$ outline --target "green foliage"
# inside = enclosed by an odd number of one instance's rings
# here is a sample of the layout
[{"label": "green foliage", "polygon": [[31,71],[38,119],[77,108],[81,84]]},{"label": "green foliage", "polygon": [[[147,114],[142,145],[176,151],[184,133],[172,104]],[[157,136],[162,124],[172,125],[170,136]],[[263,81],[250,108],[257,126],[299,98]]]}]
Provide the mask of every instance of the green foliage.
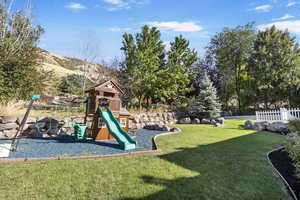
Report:
[{"label": "green foliage", "polygon": [[289,122],[289,129],[293,134],[293,136],[289,138],[288,137],[287,147],[287,151],[289,154],[289,155],[294,162],[299,178],[300,176],[300,120],[294,120]]},{"label": "green foliage", "polygon": [[148,98],[148,101],[155,96],[157,90],[158,83],[158,79],[157,72],[163,68],[165,55],[163,42],[160,38],[161,35],[159,30],[155,28],[149,28],[148,26],[144,26],[141,31],[141,33],[137,33],[135,37],[131,34],[123,34],[123,47],[121,48],[124,52],[125,56],[125,63],[123,71],[126,75],[126,79],[125,81],[130,88],[130,94],[131,98],[138,98],[138,104],[141,106],[143,100]]},{"label": "green foliage", "polygon": [[249,73],[255,89],[255,94],[259,101],[263,101],[267,109],[269,103],[273,103],[277,101],[289,101],[294,94],[291,94],[295,86],[299,83],[299,79],[297,76],[297,71],[299,74],[299,61],[300,49],[295,39],[290,36],[289,32],[279,30],[274,26],[269,29],[259,32],[254,42],[254,50],[250,57],[247,67]]},{"label": "green foliage", "polygon": [[[197,59],[197,53],[189,48],[189,42],[181,36],[175,38],[175,41],[171,43],[171,47],[170,51],[166,52],[164,43],[160,38],[160,31],[156,28],[149,28],[148,26],[144,26],[140,32],[134,36],[131,34],[123,34],[123,45],[122,49],[125,56],[125,62],[122,69],[123,75],[122,85],[125,85],[130,93],[128,94],[130,104],[138,104],[141,106],[145,99],[149,105],[150,101],[154,102],[173,103],[181,103],[182,99],[185,98],[187,93],[191,91],[191,83],[194,78],[193,65]],[[168,60],[165,59],[167,53]]]},{"label": "green foliage", "polygon": [[289,122],[288,126],[290,131],[291,131],[296,134],[300,134],[300,120],[293,120]]},{"label": "green foliage", "polygon": [[190,114],[192,117],[203,118],[216,118],[220,116],[221,110],[221,105],[218,98],[216,89],[213,85],[207,74],[205,73],[200,83],[200,93],[198,97],[197,98],[196,103],[192,104],[189,109]]},{"label": "green foliage", "polygon": [[219,75],[218,85],[219,91],[222,101],[226,108],[230,99],[236,98],[237,102],[237,107],[240,112],[242,104],[243,86],[243,80],[245,72],[245,67],[247,63],[249,55],[251,54],[253,41],[255,34],[253,23],[250,23],[243,26],[238,26],[232,29],[226,28],[221,32],[217,34],[212,38],[208,47],[207,55],[209,58],[214,60],[215,66]]},{"label": "green foliage", "polygon": [[0,3],[0,101],[4,101],[6,102],[13,99],[28,99],[33,93],[40,93],[44,87],[44,77],[41,71],[36,68],[42,63],[38,52],[36,46],[43,31],[43,29],[39,26],[35,27],[32,23],[30,19],[21,12],[10,14],[7,7],[5,7],[4,3]]},{"label": "green foliage", "polygon": [[164,70],[160,71],[159,75],[161,83],[162,90],[160,90],[159,97],[164,100],[170,103],[174,103],[176,105],[182,104],[185,99],[187,98],[187,94],[193,91],[192,83],[195,78],[197,73],[195,70],[194,65],[197,60],[197,55],[196,51],[189,48],[189,41],[185,39],[181,36],[176,37],[174,42],[171,42],[171,49],[167,52],[168,60],[166,66]]},{"label": "green foliage", "polygon": [[296,135],[288,139],[287,147],[287,151],[289,154],[289,155],[293,161],[296,168],[298,177],[300,177],[300,135]]},{"label": "green foliage", "polygon": [[[65,77],[64,76],[60,82],[59,87],[60,91],[71,94],[82,96],[84,96],[84,86],[86,83],[87,88],[93,85],[93,82],[86,78],[85,76],[76,74],[72,74]],[[85,80],[87,81],[85,84]]]}]

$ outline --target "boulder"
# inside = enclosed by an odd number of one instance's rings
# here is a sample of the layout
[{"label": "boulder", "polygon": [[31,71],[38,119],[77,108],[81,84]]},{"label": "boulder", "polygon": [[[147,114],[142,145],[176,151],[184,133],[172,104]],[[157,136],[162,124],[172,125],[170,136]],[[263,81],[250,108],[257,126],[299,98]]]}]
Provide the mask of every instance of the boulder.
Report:
[{"label": "boulder", "polygon": [[170,132],[171,130],[171,128],[167,126],[162,126],[161,128],[161,132],[162,131]]},{"label": "boulder", "polygon": [[168,131],[168,133],[171,129],[167,126],[162,126],[155,124],[157,125],[150,125],[144,126],[144,129],[150,130],[163,131]]},{"label": "boulder", "polygon": [[[45,128],[46,126],[46,122],[40,121],[36,123],[35,122],[35,127],[37,127],[41,129]],[[30,126],[31,126],[31,125],[30,124]]]},{"label": "boulder", "polygon": [[211,124],[211,123],[210,119],[205,119],[205,118],[201,120],[201,124]]},{"label": "boulder", "polygon": [[87,117],[86,120],[88,122],[92,122],[93,121],[93,117]]},{"label": "boulder", "polygon": [[35,138],[41,138],[42,137],[42,133],[41,135],[37,130],[38,129],[33,129],[29,131],[28,134],[30,137]]},{"label": "boulder", "polygon": [[80,117],[76,118],[75,119],[74,117],[73,122],[78,124],[83,123],[84,123],[84,118]]},{"label": "boulder", "polygon": [[218,127],[224,126],[224,124],[218,123],[218,122],[214,124],[217,128]]},{"label": "boulder", "polygon": [[13,130],[5,130],[3,131],[3,135],[8,138],[14,138],[15,134],[16,136],[17,130],[15,129],[11,129]]},{"label": "boulder", "polygon": [[17,123],[8,123],[4,124],[0,124],[0,131],[4,130],[8,130],[15,129],[18,127]]},{"label": "boulder", "polygon": [[182,131],[178,128],[171,128],[171,130],[169,131],[174,132],[178,132]]},{"label": "boulder", "polygon": [[191,124],[191,119],[188,117],[184,118],[179,119],[179,124]]},{"label": "boulder", "polygon": [[288,128],[288,124],[283,122],[273,122],[273,123],[268,125],[266,128],[268,131],[280,133],[287,134],[289,132]]},{"label": "boulder", "polygon": [[270,123],[266,121],[261,121],[263,122],[255,122],[253,127],[254,129],[259,131],[266,130],[267,127]]},{"label": "boulder", "polygon": [[225,124],[225,118],[221,117],[220,117],[216,119],[215,119],[217,123],[221,124]]},{"label": "boulder", "polygon": [[7,123],[15,123],[19,120],[18,119],[17,117],[7,116],[1,116],[0,119],[0,123],[6,124]]},{"label": "boulder", "polygon": [[54,136],[59,135],[60,135],[60,128],[51,128],[48,133],[48,135]]},{"label": "boulder", "polygon": [[197,118],[196,118],[192,120],[192,124],[201,124],[201,120]]},{"label": "boulder", "polygon": [[244,123],[244,127],[247,129],[254,129],[254,122],[250,120],[248,120]]},{"label": "boulder", "polygon": [[71,135],[72,133],[72,129],[67,127],[65,127],[61,129],[61,134],[67,135]]},{"label": "boulder", "polygon": [[215,125],[216,127],[217,121],[213,119],[210,121],[210,124]]},{"label": "boulder", "polygon": [[28,117],[26,122],[27,124],[31,124],[36,123],[36,121],[39,119],[32,117]]}]

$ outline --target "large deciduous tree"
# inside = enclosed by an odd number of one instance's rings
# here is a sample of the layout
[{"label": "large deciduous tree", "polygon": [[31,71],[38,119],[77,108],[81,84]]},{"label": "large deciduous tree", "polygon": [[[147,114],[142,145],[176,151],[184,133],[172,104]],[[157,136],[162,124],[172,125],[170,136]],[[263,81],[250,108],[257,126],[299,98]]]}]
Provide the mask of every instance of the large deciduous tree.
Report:
[{"label": "large deciduous tree", "polygon": [[288,31],[284,31],[278,30],[274,25],[270,28],[259,32],[254,42],[254,50],[249,60],[247,68],[253,83],[254,83],[256,90],[254,94],[258,101],[263,101],[267,109],[268,105],[280,101],[292,102],[293,97],[293,92],[297,92],[297,85],[299,81],[298,75],[299,71],[299,59],[300,51],[299,46],[296,42],[295,38],[291,37]]},{"label": "large deciduous tree", "polygon": [[1,1],[0,4],[0,101],[7,101],[13,99],[25,99],[34,93],[41,92],[43,85],[42,81],[45,77],[37,68],[41,61],[39,51],[36,47],[43,30],[40,26],[34,26],[32,23],[31,18],[27,15],[25,11],[17,11],[13,13],[11,11],[12,2],[8,1]]},{"label": "large deciduous tree", "polygon": [[[243,82],[243,78],[245,71],[245,67],[252,50],[252,46],[255,35],[255,31],[253,27],[253,23],[250,23],[243,26],[238,26],[235,28],[225,28],[222,32],[218,33],[212,38],[208,47],[207,53],[209,57],[213,59],[216,66],[220,85],[218,87],[222,102],[226,105],[224,106],[227,107],[227,103],[234,97],[237,101],[237,107],[240,112],[242,104]],[[232,91],[232,87],[234,90]]]}]

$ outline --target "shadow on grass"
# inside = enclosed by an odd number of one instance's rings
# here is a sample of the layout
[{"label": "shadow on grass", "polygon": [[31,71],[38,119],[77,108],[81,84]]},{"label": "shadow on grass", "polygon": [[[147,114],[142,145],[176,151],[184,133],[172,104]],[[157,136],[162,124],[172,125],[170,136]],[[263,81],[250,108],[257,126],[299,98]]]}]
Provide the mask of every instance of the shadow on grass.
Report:
[{"label": "shadow on grass", "polygon": [[[141,198],[125,198],[122,200],[145,200],[151,199],[155,200],[162,199],[171,200],[198,199],[196,200],[217,199],[244,199],[287,199],[286,195],[281,188],[279,180],[273,175],[272,170],[266,159],[266,152],[279,145],[282,139],[261,132],[257,132],[252,134],[235,138],[220,142],[206,145],[201,145],[194,148],[181,148],[177,151],[173,153],[165,154],[158,156],[162,159],[199,174],[192,177],[185,177],[174,179],[163,179],[159,177],[151,176],[146,176],[140,177],[145,184],[162,186],[164,189],[155,193],[146,196]],[[165,172],[158,172],[161,174]]]}]

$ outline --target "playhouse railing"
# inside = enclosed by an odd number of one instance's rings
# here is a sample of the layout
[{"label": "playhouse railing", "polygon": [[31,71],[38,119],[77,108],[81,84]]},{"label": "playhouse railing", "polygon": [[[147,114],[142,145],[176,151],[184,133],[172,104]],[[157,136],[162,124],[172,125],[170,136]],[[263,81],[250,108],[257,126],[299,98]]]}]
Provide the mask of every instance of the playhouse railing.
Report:
[{"label": "playhouse railing", "polygon": [[287,108],[282,108],[278,110],[259,111],[256,112],[256,120],[259,121],[288,121],[293,120],[300,119],[300,109],[298,108],[293,108],[285,109]]}]

